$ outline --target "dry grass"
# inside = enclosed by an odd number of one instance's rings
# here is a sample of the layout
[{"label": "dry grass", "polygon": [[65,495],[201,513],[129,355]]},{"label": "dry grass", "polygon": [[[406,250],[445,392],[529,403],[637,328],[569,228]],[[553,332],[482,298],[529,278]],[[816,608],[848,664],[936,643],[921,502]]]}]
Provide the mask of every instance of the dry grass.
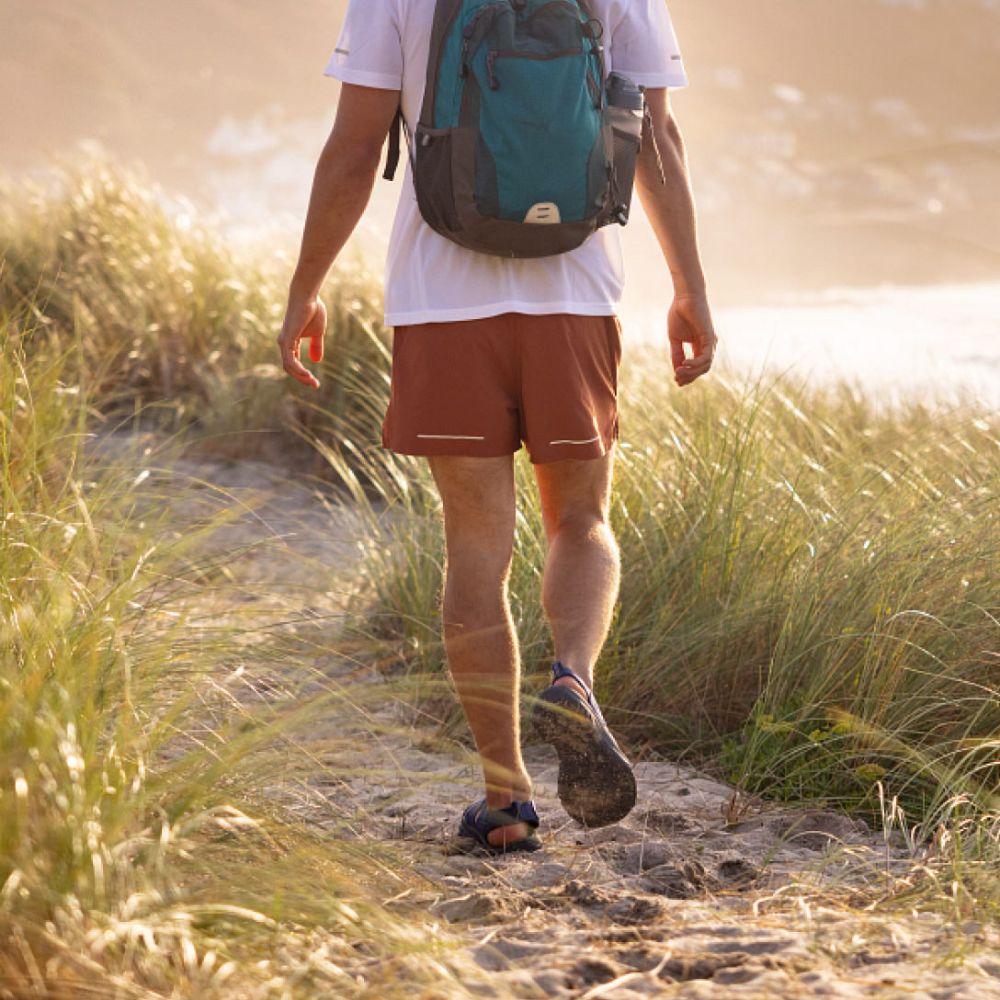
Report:
[{"label": "dry grass", "polygon": [[[323,829],[307,825],[272,793],[296,771],[338,780],[336,739],[327,742],[322,766],[296,737],[332,713],[363,720],[361,695],[330,678],[296,670],[290,636],[278,627],[258,628],[248,643],[246,616],[206,613],[226,604],[226,564],[239,556],[211,542],[228,515],[222,507],[192,523],[178,521],[174,509],[198,500],[193,486],[84,449],[88,419],[96,415],[86,389],[66,378],[79,375],[79,351],[48,332],[45,351],[35,350],[41,334],[0,321],[0,702],[0,996],[266,998],[296,995],[390,997],[431,985],[439,996],[462,996],[479,975],[424,913],[380,905],[386,883],[399,893],[411,880],[405,864],[383,845],[359,847],[332,803]],[[280,699],[261,699],[259,682],[277,663],[289,666]],[[228,590],[232,613],[247,592],[232,585]]]},{"label": "dry grass", "polygon": [[86,384],[93,405],[103,414],[126,414],[140,407],[144,418],[173,429],[184,428],[223,452],[279,457],[299,445],[301,431],[330,438],[328,412],[338,414],[338,431],[351,427],[351,440],[335,442],[349,451],[353,441],[369,440],[380,418],[370,404],[372,394],[386,393],[387,336],[380,322],[381,298],[377,279],[359,260],[338,265],[326,297],[331,324],[319,393],[290,384],[279,367],[275,341],[283,313],[288,265],[279,259],[261,260],[228,246],[200,223],[179,226],[166,208],[166,195],[135,175],[103,162],[91,162],[59,175],[47,188],[0,181],[0,312],[41,346],[54,336],[78,343],[65,378],[72,384]]}]

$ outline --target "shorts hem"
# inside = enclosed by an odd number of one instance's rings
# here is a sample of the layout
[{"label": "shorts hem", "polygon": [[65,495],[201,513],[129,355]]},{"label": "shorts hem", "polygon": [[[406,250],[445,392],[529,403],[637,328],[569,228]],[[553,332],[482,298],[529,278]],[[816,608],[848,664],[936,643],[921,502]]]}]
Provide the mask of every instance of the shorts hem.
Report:
[{"label": "shorts hem", "polygon": [[612,438],[610,442],[606,443],[602,440],[586,446],[573,446],[571,451],[568,446],[547,446],[529,453],[532,465],[550,464],[562,461],[575,460],[587,461],[600,459],[605,457],[613,451],[616,438]]},{"label": "shorts hem", "polygon": [[395,445],[384,440],[381,447],[396,454],[414,457],[446,457],[495,458],[514,455],[521,449],[521,445],[498,448],[494,446],[479,445],[465,441],[438,441],[406,445]]}]

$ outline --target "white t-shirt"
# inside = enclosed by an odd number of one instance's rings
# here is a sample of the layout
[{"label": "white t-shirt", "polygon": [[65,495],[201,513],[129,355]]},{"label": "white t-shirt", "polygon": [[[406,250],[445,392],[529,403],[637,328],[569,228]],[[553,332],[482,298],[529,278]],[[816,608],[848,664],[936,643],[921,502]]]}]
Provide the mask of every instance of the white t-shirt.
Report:
[{"label": "white t-shirt", "polygon": [[[618,225],[605,226],[572,252],[539,259],[511,259],[489,256],[459,246],[429,228],[419,211],[408,163],[386,258],[385,324],[393,326],[484,318],[504,313],[613,315],[623,291],[624,273]],[[411,128],[418,120],[424,92],[435,0],[350,0],[341,36],[324,73],[347,83],[401,91],[403,113]],[[665,0],[592,0],[593,13],[604,25],[606,68],[623,73],[642,86],[679,88],[688,84],[685,69]]]}]

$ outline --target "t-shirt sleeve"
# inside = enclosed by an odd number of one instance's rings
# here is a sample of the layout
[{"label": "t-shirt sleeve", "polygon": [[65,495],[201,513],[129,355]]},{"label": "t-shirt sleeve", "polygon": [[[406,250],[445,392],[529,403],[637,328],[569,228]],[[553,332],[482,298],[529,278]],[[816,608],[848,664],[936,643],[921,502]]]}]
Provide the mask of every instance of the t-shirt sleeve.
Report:
[{"label": "t-shirt sleeve", "polygon": [[625,75],[641,86],[657,88],[661,87],[680,88],[688,85],[688,79],[678,42],[665,0],[628,0],[622,17],[612,34],[613,69]]},{"label": "t-shirt sleeve", "polygon": [[340,37],[325,70],[325,74],[347,83],[383,89],[397,90],[402,88],[403,66],[403,55],[396,0],[350,0]]}]

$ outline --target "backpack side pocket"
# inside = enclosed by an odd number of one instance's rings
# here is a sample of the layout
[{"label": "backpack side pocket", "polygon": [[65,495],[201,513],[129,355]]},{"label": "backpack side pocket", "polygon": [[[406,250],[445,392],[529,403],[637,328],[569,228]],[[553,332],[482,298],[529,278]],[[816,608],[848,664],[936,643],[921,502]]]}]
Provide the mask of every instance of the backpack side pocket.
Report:
[{"label": "backpack side pocket", "polygon": [[612,192],[614,221],[619,222],[623,225],[628,221],[633,193],[637,161],[640,148],[640,139],[631,131],[627,131],[611,126],[613,153]]},{"label": "backpack side pocket", "polygon": [[431,227],[446,236],[460,229],[455,203],[452,167],[452,129],[434,129],[418,124],[415,135],[414,182],[418,204],[422,215]]},{"label": "backpack side pocket", "polygon": [[641,144],[645,109],[643,90],[622,74],[612,73],[608,79],[607,90],[608,102],[604,110],[604,124],[610,135],[613,162],[611,181],[611,220],[626,225],[629,216],[638,156]]}]

